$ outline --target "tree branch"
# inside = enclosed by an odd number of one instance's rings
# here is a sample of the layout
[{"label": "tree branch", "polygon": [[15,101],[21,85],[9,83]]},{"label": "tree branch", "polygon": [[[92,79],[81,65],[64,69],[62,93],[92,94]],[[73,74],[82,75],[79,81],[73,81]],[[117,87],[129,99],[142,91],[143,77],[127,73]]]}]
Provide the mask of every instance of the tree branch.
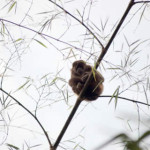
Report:
[{"label": "tree branch", "polygon": [[[64,126],[64,127],[60,133],[60,134],[57,139],[54,145],[54,149],[52,150],[56,150],[62,138],[65,133],[66,129],[67,130],[69,123],[70,125],[71,120],[73,117],[75,113],[75,112],[79,106],[82,100],[81,99],[82,95],[83,96],[87,89],[89,84],[91,81],[93,77],[93,73],[91,71],[91,73],[85,84],[83,89],[81,91],[76,101],[76,103],[73,109],[74,112],[69,115],[69,118],[72,118],[69,120],[68,118],[67,120]],[[124,13],[120,21],[111,37],[109,41],[108,42],[108,43],[104,49],[102,46],[102,51],[96,63],[96,67],[95,68],[97,69],[101,61],[107,52],[111,44],[119,30],[124,21],[130,10],[134,4],[134,2],[135,1],[131,0],[130,1],[127,8]],[[75,19],[77,19],[74,16],[72,17]],[[53,2],[55,5],[58,5],[56,4]],[[53,1],[49,0],[50,1],[52,2]],[[60,137],[61,134],[61,139]],[[59,8],[59,5],[58,6]]]},{"label": "tree branch", "polygon": [[56,41],[67,45],[76,49],[77,50],[81,50],[79,51],[84,52],[90,54],[90,53],[85,50],[82,49],[73,45],[66,42],[58,39],[49,35],[43,33],[30,28],[17,23],[13,22],[12,21],[0,18],[0,21],[9,23],[17,26],[22,28],[33,32],[39,35],[50,38]]},{"label": "tree branch", "polygon": [[84,24],[85,23],[81,21],[69,12],[65,9],[59,5],[55,2],[51,0],[49,0],[49,1],[58,7],[62,10],[67,14],[73,18],[83,26],[90,32],[100,45],[102,48],[103,50],[104,46],[103,45],[98,38],[90,29],[91,28],[89,28]]},{"label": "tree branch", "polygon": [[145,3],[150,3],[150,1],[136,1],[138,2],[134,2],[134,4]]},{"label": "tree branch", "polygon": [[[131,99],[123,97],[118,96],[117,98],[121,99],[135,103],[138,103],[143,105],[150,106],[150,104],[149,104],[142,102]],[[112,98],[112,95],[103,95],[98,97],[102,98],[100,97],[105,98],[109,98],[107,97]]]},{"label": "tree branch", "polygon": [[11,95],[1,88],[0,87],[0,91],[1,91],[11,98],[19,105],[31,115],[36,121],[39,125],[43,131],[45,136],[46,136],[48,143],[50,147],[51,149],[52,147],[52,145],[49,137],[46,131],[41,123],[35,115],[30,111],[28,110],[30,109],[28,109],[15,98]]},{"label": "tree branch", "polygon": [[73,117],[79,106],[82,101],[76,101],[76,102],[67,120],[64,126],[57,139],[54,145],[52,150],[56,150],[56,149],[60,142],[62,138],[70,123]]}]

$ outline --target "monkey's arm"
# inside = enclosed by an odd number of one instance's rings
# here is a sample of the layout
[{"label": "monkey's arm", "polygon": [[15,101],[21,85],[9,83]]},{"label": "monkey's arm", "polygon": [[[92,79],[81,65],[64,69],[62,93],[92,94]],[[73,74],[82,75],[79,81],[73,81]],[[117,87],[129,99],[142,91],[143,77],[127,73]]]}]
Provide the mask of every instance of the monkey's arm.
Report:
[{"label": "monkey's arm", "polygon": [[72,86],[77,86],[77,85],[80,81],[82,84],[82,81],[80,77],[73,77],[69,80],[69,84],[72,88]]},{"label": "monkey's arm", "polygon": [[82,89],[84,85],[84,84],[80,78],[78,77],[73,77],[69,80],[69,84],[72,88],[72,89],[74,92],[75,93],[79,95],[79,94]]}]

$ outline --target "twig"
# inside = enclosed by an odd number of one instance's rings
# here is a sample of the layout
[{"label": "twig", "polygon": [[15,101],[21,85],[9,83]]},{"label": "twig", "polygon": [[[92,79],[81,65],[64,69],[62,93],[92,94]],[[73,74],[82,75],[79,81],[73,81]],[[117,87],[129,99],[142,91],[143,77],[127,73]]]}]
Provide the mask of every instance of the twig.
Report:
[{"label": "twig", "polygon": [[150,1],[138,1],[133,3],[136,3],[134,4],[145,3],[150,3]]},{"label": "twig", "polygon": [[102,48],[103,50],[104,46],[103,45],[98,38],[87,26],[88,25],[85,25],[83,21],[81,21],[69,12],[65,9],[59,5],[55,2],[51,0],[49,0],[49,1],[58,7],[62,10],[67,14],[77,21],[89,31],[97,41],[100,45]]},{"label": "twig", "polygon": [[50,146],[51,149],[52,147],[52,145],[49,137],[46,131],[41,123],[35,115],[30,111],[28,110],[30,109],[28,109],[15,98],[11,95],[1,88],[0,87],[0,91],[1,91],[7,95],[11,98],[19,105],[31,115],[36,121],[39,125],[43,131],[45,135]]},{"label": "twig", "polygon": [[67,45],[76,49],[77,50],[81,50],[79,51],[84,52],[90,54],[90,53],[85,50],[73,45],[66,42],[58,39],[49,35],[43,33],[30,28],[20,24],[13,22],[12,21],[0,18],[0,21],[9,23],[17,26],[25,29],[33,32],[38,34],[39,35],[47,37],[52,39],[56,41]]},{"label": "twig", "polygon": [[[121,99],[135,103],[138,103],[143,105],[150,106],[150,104],[149,104],[142,102],[131,99],[123,97],[118,96],[117,98]],[[98,97],[103,98],[109,98],[107,97],[112,98],[112,95],[103,95]]]}]

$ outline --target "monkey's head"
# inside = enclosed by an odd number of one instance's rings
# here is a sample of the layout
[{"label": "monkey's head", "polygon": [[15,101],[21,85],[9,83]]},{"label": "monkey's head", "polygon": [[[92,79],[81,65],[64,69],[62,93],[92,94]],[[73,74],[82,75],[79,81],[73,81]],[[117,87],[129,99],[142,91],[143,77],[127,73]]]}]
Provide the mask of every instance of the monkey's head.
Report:
[{"label": "monkey's head", "polygon": [[82,60],[77,60],[79,61],[75,61],[72,66],[72,75],[81,76],[85,71],[86,67],[86,63]]}]

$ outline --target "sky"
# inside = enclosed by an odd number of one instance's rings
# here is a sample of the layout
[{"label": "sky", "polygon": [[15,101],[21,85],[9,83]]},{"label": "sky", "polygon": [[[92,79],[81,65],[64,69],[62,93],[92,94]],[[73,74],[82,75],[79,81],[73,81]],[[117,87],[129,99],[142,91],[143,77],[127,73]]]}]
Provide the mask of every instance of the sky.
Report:
[{"label": "sky", "polygon": [[[10,1],[1,0],[0,5],[1,9],[0,18],[8,20],[32,29],[37,31],[41,31],[45,34],[51,36],[45,38],[38,35],[34,32],[16,26],[5,22],[8,29],[13,38],[1,37],[0,49],[1,57],[1,73],[4,69],[5,63],[12,57],[8,67],[12,69],[6,73],[3,83],[3,88],[9,92],[31,111],[36,110],[36,104],[38,104],[37,116],[42,123],[51,138],[52,142],[54,142],[62,128],[68,116],[71,111],[77,97],[72,91],[67,83],[70,77],[70,71],[73,61],[80,59],[88,60],[88,63],[92,65],[101,52],[100,47],[95,43],[95,50],[91,49],[91,42],[86,41],[84,35],[87,31],[81,25],[72,18],[63,13],[55,6],[46,0],[33,0],[17,1],[16,14],[14,7],[9,13],[10,4],[6,5]],[[137,105],[128,101],[119,100],[116,110],[114,102],[109,103],[110,98],[100,98],[92,103],[83,102],[73,119],[62,140],[61,147],[71,147],[75,146],[72,140],[80,144],[87,150],[92,150],[116,135],[120,133],[126,133],[130,136],[135,139],[145,131],[149,130],[149,109],[145,106]],[[115,39],[113,44],[108,51],[99,69],[105,78],[103,95],[112,95],[119,85],[122,91],[135,82],[125,76],[111,80],[115,72],[109,69],[111,63],[120,66],[123,59],[137,44],[128,46],[137,40],[145,41],[150,38],[150,32],[149,28],[150,24],[150,9],[147,8],[140,23],[139,22],[143,8],[135,15],[134,14],[141,7],[136,5],[131,11],[120,31]],[[0,110],[6,121],[1,123],[1,127],[0,142],[1,140],[0,150],[9,150],[3,142],[7,136],[5,143],[9,143],[17,146],[23,149],[23,142],[25,144],[24,149],[27,149],[27,145],[31,146],[41,144],[40,146],[32,149],[39,150],[48,150],[48,145],[46,139],[38,125],[30,115],[20,107],[16,105],[5,110],[0,105]],[[106,41],[110,38],[110,34],[114,24],[118,22],[127,6],[129,1],[125,0],[97,0],[93,5],[90,11],[90,15],[88,14],[90,5],[85,6],[88,1],[73,0],[75,1],[63,1],[62,4],[66,10],[77,16],[79,19],[85,7],[85,18],[89,15],[90,21],[89,25],[96,24],[95,29],[100,36],[107,36]],[[136,66],[125,68],[132,71],[132,75],[142,80],[145,76],[139,70],[150,63],[148,57],[150,53],[149,48],[149,40],[138,47],[137,51],[141,51],[137,55],[131,54],[131,58],[135,59],[139,57],[139,61]],[[139,87],[132,87],[129,91],[125,91],[121,96],[141,101],[146,102],[145,96],[140,90],[137,92]],[[82,54],[79,49],[72,48],[76,57],[69,53],[70,49],[68,45],[60,41],[64,41],[81,48],[85,50]],[[123,149],[117,141],[104,148],[106,150],[114,149],[119,150]],[[51,25],[42,30],[41,27],[49,18],[55,18],[51,21]],[[108,21],[104,31],[99,32],[98,27],[101,31],[101,22],[105,23],[107,19]],[[95,57],[88,59],[90,51],[97,52]],[[44,93],[42,93],[42,86],[47,83],[51,86],[44,88]],[[67,96],[67,90],[70,96],[67,102],[62,95]],[[12,39],[16,40],[22,38],[15,46],[12,41]],[[49,37],[59,38],[59,42]],[[52,83],[58,76],[56,85]],[[27,85],[22,89],[18,88],[25,84]],[[140,123],[139,120],[139,109],[140,111]],[[133,20],[129,19],[134,15]],[[19,54],[16,53],[16,48],[19,52]],[[43,45],[37,41],[42,41]],[[105,40],[102,40],[105,45]],[[64,148],[59,147],[60,150]],[[58,13],[62,14],[57,16]]]}]

